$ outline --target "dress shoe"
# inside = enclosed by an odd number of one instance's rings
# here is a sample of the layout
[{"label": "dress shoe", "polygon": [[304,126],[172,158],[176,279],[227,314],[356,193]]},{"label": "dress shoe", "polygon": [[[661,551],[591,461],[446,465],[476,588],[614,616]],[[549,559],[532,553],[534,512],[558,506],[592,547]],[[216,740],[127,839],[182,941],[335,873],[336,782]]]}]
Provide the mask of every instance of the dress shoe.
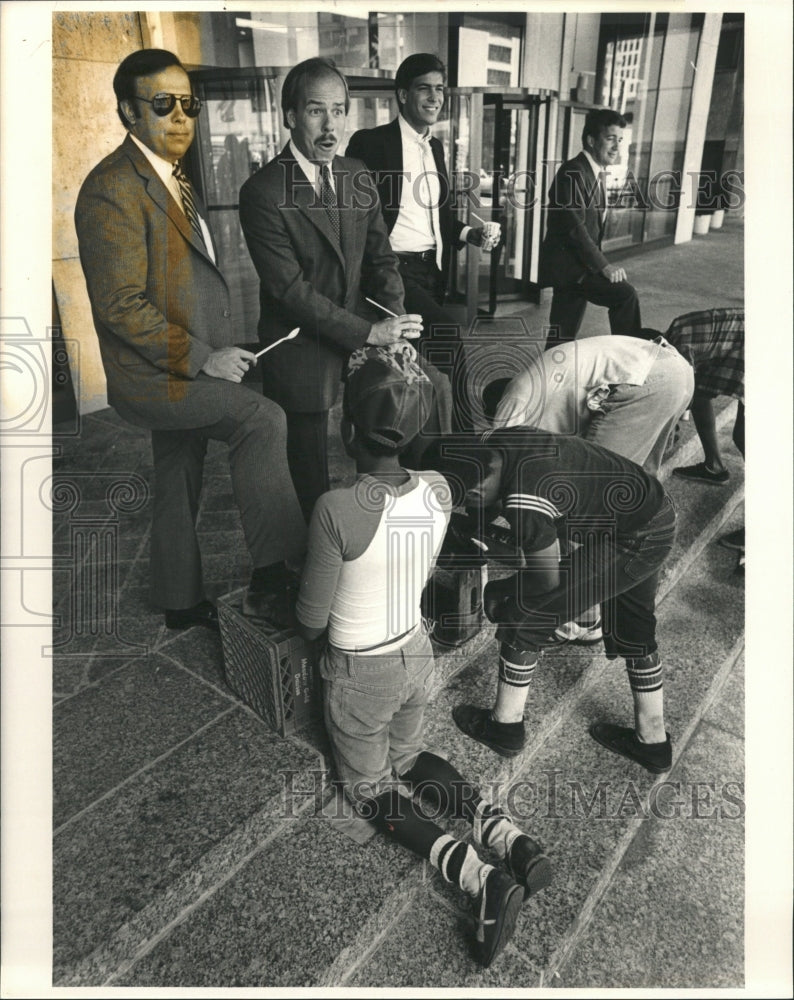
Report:
[{"label": "dress shoe", "polygon": [[219,631],[219,622],[216,606],[205,600],[187,609],[165,609],[165,625],[171,629],[185,629],[197,625],[203,626],[215,631]]},{"label": "dress shoe", "polygon": [[640,764],[652,773],[664,773],[672,768],[672,748],[670,734],[666,732],[666,741],[657,743],[644,743],[639,740],[634,729],[605,723],[593,723],[589,731],[591,736],[605,748]]}]

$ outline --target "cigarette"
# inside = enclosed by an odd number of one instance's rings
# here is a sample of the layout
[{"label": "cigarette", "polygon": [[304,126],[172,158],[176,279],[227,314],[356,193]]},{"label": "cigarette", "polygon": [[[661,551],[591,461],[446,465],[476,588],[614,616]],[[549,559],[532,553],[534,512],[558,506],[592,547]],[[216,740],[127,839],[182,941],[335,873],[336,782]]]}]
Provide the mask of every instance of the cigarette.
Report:
[{"label": "cigarette", "polygon": [[393,317],[397,318],[398,315],[369,297],[365,297],[366,301],[380,309],[385,313]]}]

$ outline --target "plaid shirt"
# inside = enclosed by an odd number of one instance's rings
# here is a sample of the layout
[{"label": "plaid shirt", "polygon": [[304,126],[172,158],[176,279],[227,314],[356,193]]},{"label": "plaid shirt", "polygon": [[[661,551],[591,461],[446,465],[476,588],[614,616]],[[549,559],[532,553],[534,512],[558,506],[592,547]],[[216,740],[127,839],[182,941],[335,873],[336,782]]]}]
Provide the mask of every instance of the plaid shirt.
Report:
[{"label": "plaid shirt", "polygon": [[692,364],[695,372],[695,387],[697,391],[711,397],[726,395],[744,402],[744,308],[715,308],[708,310],[693,312],[677,317],[671,324],[665,335],[666,339]]}]

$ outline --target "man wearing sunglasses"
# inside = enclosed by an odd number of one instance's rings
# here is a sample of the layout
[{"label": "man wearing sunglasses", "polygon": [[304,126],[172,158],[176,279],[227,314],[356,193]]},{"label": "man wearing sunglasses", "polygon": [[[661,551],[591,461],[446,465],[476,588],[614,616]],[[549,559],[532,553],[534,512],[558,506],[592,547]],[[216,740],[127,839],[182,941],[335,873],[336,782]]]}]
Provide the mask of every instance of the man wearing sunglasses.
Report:
[{"label": "man wearing sunglasses", "polygon": [[286,423],[281,407],[239,383],[256,356],[234,344],[245,339],[234,329],[229,288],[218,266],[204,212],[179,162],[192,144],[200,102],[192,95],[190,80],[174,54],[151,48],[130,54],[120,65],[113,80],[118,114],[128,134],[124,141],[89,173],[79,193],[75,214],[80,256],[100,345],[109,402],[125,420],[151,430],[154,465],[154,495],[151,541],[151,594],[153,603],[164,609],[167,627],[183,628],[198,624],[217,629],[217,611],[204,597],[196,524],[207,440],[222,440],[228,445],[233,489],[254,569],[249,596],[261,611],[270,595],[283,595],[291,579],[286,563],[295,563],[305,549],[305,526],[286,465]]}]

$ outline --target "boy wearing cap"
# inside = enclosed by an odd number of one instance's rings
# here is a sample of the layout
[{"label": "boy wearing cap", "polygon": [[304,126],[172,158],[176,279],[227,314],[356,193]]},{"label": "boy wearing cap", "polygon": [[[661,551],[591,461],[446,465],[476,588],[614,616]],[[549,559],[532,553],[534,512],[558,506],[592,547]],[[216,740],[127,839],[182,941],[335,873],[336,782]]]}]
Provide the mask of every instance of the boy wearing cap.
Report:
[{"label": "boy wearing cap", "polygon": [[[406,343],[384,347],[367,347],[354,352],[349,361],[341,433],[347,453],[356,460],[358,478],[352,487],[332,491],[319,498],[311,519],[308,549],[296,611],[302,636],[315,641],[327,631],[327,646],[321,658],[325,720],[338,772],[346,794],[358,811],[378,828],[429,861],[473,899],[477,926],[476,959],[487,967],[510,939],[524,897],[548,884],[551,866],[538,845],[516,827],[502,811],[490,805],[448,762],[423,746],[423,719],[433,677],[433,651],[421,619],[420,598],[441,546],[450,513],[450,491],[443,477],[434,472],[417,472],[400,467],[399,455],[423,425],[431,399],[432,385],[417,364],[415,350]],[[435,811],[471,821],[476,841],[506,860],[511,874],[482,862],[473,848],[449,835],[422,812],[408,791],[432,794]]]}]

